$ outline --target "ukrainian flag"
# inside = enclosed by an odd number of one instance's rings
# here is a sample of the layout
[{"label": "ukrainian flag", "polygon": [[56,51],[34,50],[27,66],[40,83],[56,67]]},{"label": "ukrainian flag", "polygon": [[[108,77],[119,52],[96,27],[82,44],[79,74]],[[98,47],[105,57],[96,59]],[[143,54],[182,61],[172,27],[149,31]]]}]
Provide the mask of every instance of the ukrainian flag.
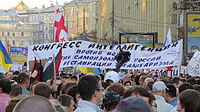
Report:
[{"label": "ukrainian flag", "polygon": [[81,72],[82,73],[86,74],[89,73],[94,73],[98,75],[99,74],[101,74],[100,70],[97,68],[83,67],[78,67],[78,68]]},{"label": "ukrainian flag", "polygon": [[7,71],[8,71],[11,66],[12,66],[12,62],[6,50],[1,41],[0,42],[0,64],[6,72]]}]

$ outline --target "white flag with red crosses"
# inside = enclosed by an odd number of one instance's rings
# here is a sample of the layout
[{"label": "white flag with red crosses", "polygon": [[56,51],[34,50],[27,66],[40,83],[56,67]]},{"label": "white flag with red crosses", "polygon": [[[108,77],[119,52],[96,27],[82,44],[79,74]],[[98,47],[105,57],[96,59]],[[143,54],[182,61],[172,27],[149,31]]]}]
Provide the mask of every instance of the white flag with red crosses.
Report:
[{"label": "white flag with red crosses", "polygon": [[68,39],[68,31],[64,23],[64,16],[63,18],[61,7],[60,8],[57,1],[56,1],[55,16],[54,22],[54,26],[55,30],[54,28],[55,34],[54,32],[55,40],[53,41],[58,42],[67,41]]}]

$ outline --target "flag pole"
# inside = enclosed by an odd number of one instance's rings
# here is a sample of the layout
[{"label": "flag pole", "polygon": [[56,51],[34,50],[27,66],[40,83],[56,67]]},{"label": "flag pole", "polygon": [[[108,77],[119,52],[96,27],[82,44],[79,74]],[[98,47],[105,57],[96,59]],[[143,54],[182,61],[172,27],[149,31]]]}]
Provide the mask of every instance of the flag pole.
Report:
[{"label": "flag pole", "polygon": [[53,54],[53,64],[54,74],[54,78],[56,82],[56,71],[55,58],[55,54]]}]

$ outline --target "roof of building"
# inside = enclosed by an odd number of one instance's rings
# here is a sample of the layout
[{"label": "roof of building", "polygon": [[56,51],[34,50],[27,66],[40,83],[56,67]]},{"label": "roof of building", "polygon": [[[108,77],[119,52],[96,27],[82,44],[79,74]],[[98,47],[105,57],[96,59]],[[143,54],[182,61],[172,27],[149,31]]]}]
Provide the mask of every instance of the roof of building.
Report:
[{"label": "roof of building", "polygon": [[28,9],[29,7],[22,1],[14,8],[17,9]]},{"label": "roof of building", "polygon": [[76,6],[76,3],[83,2],[94,2],[98,0],[74,0],[70,2],[65,4],[64,7],[67,7]]}]

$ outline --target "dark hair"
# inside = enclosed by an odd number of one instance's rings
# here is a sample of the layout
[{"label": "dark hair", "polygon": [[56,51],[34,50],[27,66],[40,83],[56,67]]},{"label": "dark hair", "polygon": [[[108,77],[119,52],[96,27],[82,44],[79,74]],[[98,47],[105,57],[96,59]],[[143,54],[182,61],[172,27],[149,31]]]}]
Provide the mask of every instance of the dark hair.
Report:
[{"label": "dark hair", "polygon": [[179,99],[181,106],[181,107],[185,108],[185,112],[200,112],[200,93],[194,90],[189,89],[187,90],[186,90],[180,94]]},{"label": "dark hair", "polygon": [[77,76],[73,75],[72,77],[71,75],[71,80],[73,80],[77,81],[78,80]]},{"label": "dark hair", "polygon": [[1,80],[0,78],[0,88],[2,88],[2,92],[5,93],[9,94],[11,90],[11,83],[9,79],[2,78]]},{"label": "dark hair", "polygon": [[125,81],[124,83],[125,87],[127,83],[130,83],[130,86],[132,84],[131,81]]},{"label": "dark hair", "polygon": [[26,83],[24,82],[29,81],[29,77],[27,73],[23,72],[22,72],[18,74],[18,83],[21,84]]},{"label": "dark hair", "polygon": [[191,84],[192,85],[196,84],[196,81],[194,77],[192,77],[188,79],[187,82]]},{"label": "dark hair", "polygon": [[111,110],[115,109],[115,108],[119,103],[121,99],[119,94],[114,92],[108,92],[108,94],[107,92],[103,98],[103,104],[105,108],[107,111],[111,111]]},{"label": "dark hair", "polygon": [[184,90],[189,89],[193,89],[193,87],[190,83],[186,82],[185,82],[179,86],[178,91],[179,89],[179,94],[183,92]]},{"label": "dark hair", "polygon": [[25,95],[21,95],[16,97],[15,97],[10,100],[9,101],[7,106],[6,107],[6,111],[4,112],[13,112],[13,110],[16,105],[19,101],[25,97],[27,96]]},{"label": "dark hair", "polygon": [[166,93],[171,97],[173,98],[176,97],[176,91],[177,93],[175,86],[171,84],[168,84],[166,85],[168,89],[166,89]]},{"label": "dark hair", "polygon": [[172,84],[176,83],[174,84],[179,84],[180,78],[178,77],[174,77],[171,82],[172,82]]},{"label": "dark hair", "polygon": [[15,97],[22,94],[22,87],[19,85],[11,85],[11,91],[10,92],[11,96]]},{"label": "dark hair", "polygon": [[47,84],[43,82],[39,82],[38,85],[37,83],[34,89],[36,95],[39,95],[44,97],[49,98],[51,93],[51,89]]},{"label": "dark hair", "polygon": [[154,82],[149,82],[147,85],[147,86],[152,92],[152,89]]},{"label": "dark hair", "polygon": [[193,89],[199,92],[200,94],[200,85],[196,84],[194,86],[193,84]]},{"label": "dark hair", "polygon": [[66,106],[69,107],[71,103],[71,102],[73,99],[70,95],[64,94],[62,95],[60,95],[58,99],[58,100],[62,106]]},{"label": "dark hair", "polygon": [[125,91],[124,87],[120,85],[114,84],[115,85],[110,85],[107,89],[106,88],[107,92],[112,92],[112,91],[117,93],[121,96],[123,96]]},{"label": "dark hair", "polygon": [[134,79],[136,84],[136,85],[140,85],[139,80],[141,75],[139,74],[140,75],[136,75]]},{"label": "dark hair", "polygon": [[95,76],[91,75],[85,75],[87,76],[82,76],[79,81],[78,84],[78,89],[80,93],[81,98],[84,100],[89,100],[91,99],[93,94],[95,91],[96,90],[100,91],[98,90],[100,90],[100,86],[98,80]]},{"label": "dark hair", "polygon": [[150,95],[148,91],[142,87],[139,86],[134,88],[133,87],[128,89],[124,95],[123,99],[131,96],[132,93],[135,93],[140,95],[146,97],[150,98]]},{"label": "dark hair", "polygon": [[75,103],[79,103],[77,101],[76,95],[79,94],[80,94],[78,88],[78,87],[79,86],[75,85],[71,87],[70,87],[67,92],[68,95],[72,96]]},{"label": "dark hair", "polygon": [[68,91],[70,87],[75,86],[73,85],[77,85],[76,82],[68,82],[67,84],[63,85],[62,86],[61,90],[62,94],[67,94]]},{"label": "dark hair", "polygon": [[11,74],[16,75],[17,75],[21,72],[18,71],[16,71]]}]

